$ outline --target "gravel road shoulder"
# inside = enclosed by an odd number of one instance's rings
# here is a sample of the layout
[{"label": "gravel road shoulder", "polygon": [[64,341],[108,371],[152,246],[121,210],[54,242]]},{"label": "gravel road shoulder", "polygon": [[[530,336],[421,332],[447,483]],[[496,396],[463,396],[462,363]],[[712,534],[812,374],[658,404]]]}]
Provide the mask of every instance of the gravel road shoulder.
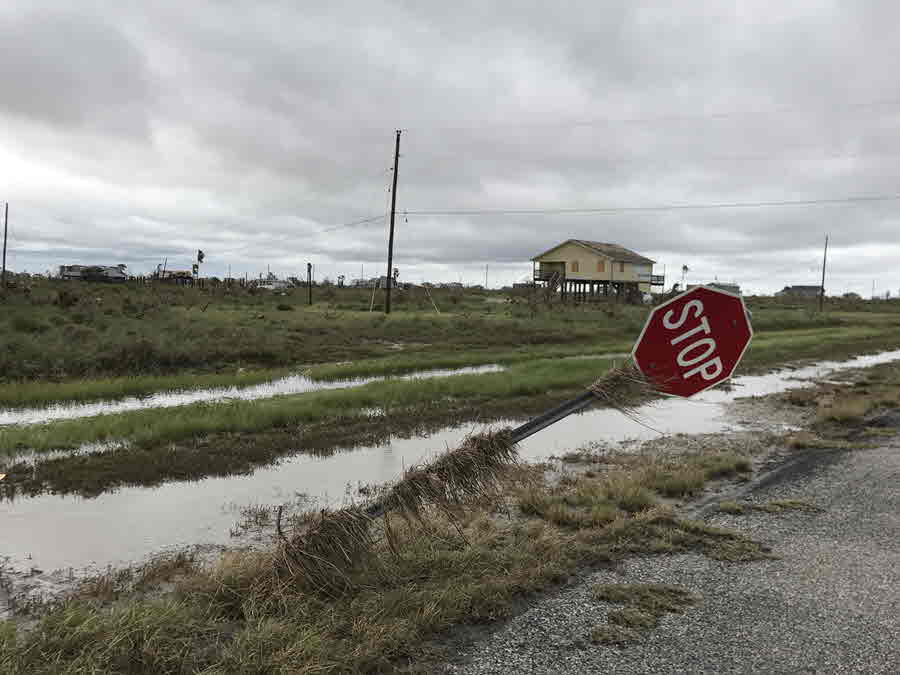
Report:
[{"label": "gravel road shoulder", "polygon": [[[612,570],[597,571],[558,593],[540,600],[497,631],[463,649],[441,672],[474,674],[499,673],[900,673],[900,439],[894,437],[873,450],[810,450],[807,458],[741,497],[760,506],[775,500],[805,500],[822,509],[817,511],[788,510],[777,514],[750,510],[741,516],[718,512],[706,517],[708,523],[738,530],[770,546],[777,559],[743,564],[721,563],[695,554],[631,558]],[[637,643],[622,648],[592,644],[591,629],[605,624],[608,611],[618,608],[592,599],[591,588],[598,583],[663,583],[682,587],[699,596],[699,602],[682,614],[669,614]]]}]

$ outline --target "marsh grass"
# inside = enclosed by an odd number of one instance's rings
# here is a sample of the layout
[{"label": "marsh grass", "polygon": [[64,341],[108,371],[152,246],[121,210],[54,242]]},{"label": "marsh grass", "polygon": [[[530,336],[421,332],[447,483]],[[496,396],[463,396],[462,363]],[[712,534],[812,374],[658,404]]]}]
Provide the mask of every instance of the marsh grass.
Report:
[{"label": "marsh grass", "polygon": [[867,413],[875,407],[875,403],[867,397],[861,396],[857,397],[843,397],[826,406],[820,406],[818,413],[818,417],[819,421],[832,421],[844,424],[859,422]]},{"label": "marsh grass", "polygon": [[[119,395],[141,395],[191,383],[194,377],[210,375],[215,386],[242,382],[222,371],[255,370],[313,364],[312,377],[325,379],[394,374],[435,367],[449,368],[498,362],[508,365],[540,359],[629,351],[648,311],[646,307],[570,306],[558,305],[535,312],[522,310],[518,293],[436,290],[437,296],[454,299],[439,316],[433,312],[429,301],[413,300],[422,290],[398,293],[396,311],[389,317],[369,312],[365,289],[324,289],[312,307],[263,292],[212,286],[203,289],[159,286],[117,286],[37,281],[29,284],[29,293],[11,293],[0,317],[0,341],[6,348],[0,356],[0,406],[46,405],[50,401],[103,399]],[[765,304],[754,309],[755,345],[745,358],[744,369],[793,359],[835,357],[896,345],[896,312],[849,311],[822,314]],[[162,378],[155,389],[152,376],[176,376],[173,381]],[[278,305],[293,304],[294,312],[278,311]]]},{"label": "marsh grass", "polygon": [[[424,401],[435,402],[446,400],[460,402],[497,401],[532,396],[546,396],[549,391],[560,391],[560,398],[590,384],[591,373],[595,378],[611,365],[608,359],[596,357],[578,360],[577,367],[561,367],[559,359],[527,361],[513,365],[506,372],[452,376],[428,380],[376,382],[346,390],[313,393],[256,401],[236,401],[214,404],[200,404],[173,409],[143,410],[76,420],[66,420],[25,428],[0,429],[0,451],[8,454],[17,448],[31,448],[38,451],[76,447],[82,443],[125,439],[139,444],[150,443],[160,444],[218,432],[256,432],[269,429],[292,428],[335,417],[337,410],[345,417],[377,409],[387,412],[404,407],[411,411]],[[868,350],[897,344],[896,331],[873,337],[872,331],[880,328],[864,327],[831,329],[826,335],[810,331],[802,340],[789,331],[768,341],[757,335],[748,354],[756,365],[777,363],[789,359],[850,354],[859,349],[861,340]],[[779,345],[790,346],[790,350],[783,353]]]},{"label": "marsh grass", "polygon": [[560,369],[554,360],[538,361],[514,366],[505,372],[474,375],[458,375],[419,380],[392,380],[375,382],[349,389],[314,392],[301,395],[282,396],[256,401],[235,401],[195,404],[165,409],[149,409],[21,427],[0,428],[0,453],[10,453],[19,447],[39,451],[77,447],[85,443],[127,439],[135,444],[160,444],[215,432],[251,432],[277,428],[293,428],[338,416],[367,415],[373,408],[388,413],[395,408],[412,408],[425,402],[454,401],[474,402],[545,394],[550,390],[569,391],[590,384],[590,373],[600,375],[610,367],[610,360],[598,358],[580,360],[578,369]]},{"label": "marsh grass", "polygon": [[[28,293],[12,292],[4,300],[4,311],[0,319],[0,341],[6,348],[0,355],[0,382],[15,383],[37,379],[67,380],[90,377],[149,375],[276,367],[384,357],[395,354],[397,346],[409,352],[431,352],[436,355],[489,350],[517,351],[523,345],[589,345],[630,341],[639,332],[646,307],[624,307],[617,322],[606,321],[599,308],[557,306],[532,316],[514,304],[487,303],[486,297],[507,298],[505,293],[466,292],[461,294],[434,289],[434,298],[445,310],[436,315],[422,291],[397,291],[394,312],[388,317],[370,311],[366,289],[336,288],[314,290],[314,306],[305,305],[305,289],[292,289],[287,296],[225,287],[190,288],[161,285],[137,286],[37,281],[29,284]],[[279,305],[293,305],[294,311],[279,311]]]},{"label": "marsh grass", "polygon": [[266,382],[289,375],[291,370],[283,368],[242,372],[210,374],[153,375],[73,380],[61,382],[34,381],[18,383],[13,386],[0,387],[0,408],[45,407],[62,402],[86,402],[144,396],[155,393],[193,389],[209,389],[236,386],[247,386]]},{"label": "marsh grass", "polygon": [[657,627],[662,616],[668,613],[681,613],[697,602],[697,597],[685,590],[676,586],[660,584],[607,584],[593,586],[592,595],[595,600],[607,603],[625,605],[622,609],[612,610],[607,615],[608,625],[595,627],[591,634],[592,642],[610,645],[622,645],[638,641],[642,635]]},{"label": "marsh grass", "polygon": [[745,513],[746,507],[738,502],[731,500],[726,500],[719,503],[718,507],[721,512],[738,515]]}]

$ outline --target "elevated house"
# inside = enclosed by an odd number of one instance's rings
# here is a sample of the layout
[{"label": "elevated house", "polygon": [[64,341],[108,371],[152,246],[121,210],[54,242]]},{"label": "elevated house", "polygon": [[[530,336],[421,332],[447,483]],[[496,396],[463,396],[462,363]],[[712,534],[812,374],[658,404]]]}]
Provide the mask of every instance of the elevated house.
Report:
[{"label": "elevated house", "polygon": [[564,297],[571,295],[576,300],[586,300],[602,295],[633,297],[650,292],[654,286],[664,286],[664,276],[653,274],[654,261],[617,244],[575,239],[569,239],[532,258],[535,283],[544,284],[552,289],[559,288]]}]

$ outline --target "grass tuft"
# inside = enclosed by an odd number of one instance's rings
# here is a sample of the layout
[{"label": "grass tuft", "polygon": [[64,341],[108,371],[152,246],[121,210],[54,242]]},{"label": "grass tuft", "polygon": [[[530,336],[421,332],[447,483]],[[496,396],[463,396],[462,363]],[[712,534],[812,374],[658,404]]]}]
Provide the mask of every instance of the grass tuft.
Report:
[{"label": "grass tuft", "polygon": [[733,514],[741,514],[745,513],[745,507],[736,501],[728,500],[719,503],[718,507],[721,512]]},{"label": "grass tuft", "polygon": [[610,611],[607,616],[608,625],[595,628],[591,640],[604,644],[623,644],[637,641],[641,636],[658,625],[661,617],[667,613],[680,613],[698,600],[691,592],[675,586],[662,584],[600,584],[592,588],[592,596],[596,601],[625,605],[625,608]]},{"label": "grass tuft", "polygon": [[620,625],[603,625],[595,627],[591,632],[590,637],[592,643],[613,646],[623,646],[640,641],[640,636],[639,632],[628,627]]}]

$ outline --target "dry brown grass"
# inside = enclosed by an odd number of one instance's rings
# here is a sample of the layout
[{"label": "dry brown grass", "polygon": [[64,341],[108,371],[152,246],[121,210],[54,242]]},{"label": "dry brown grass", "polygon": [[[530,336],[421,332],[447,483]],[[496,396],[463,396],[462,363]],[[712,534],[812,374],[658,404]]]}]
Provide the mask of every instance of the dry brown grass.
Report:
[{"label": "dry brown grass", "polygon": [[657,385],[642,374],[633,363],[630,362],[624,366],[612,369],[602,377],[594,382],[589,389],[605,406],[616,409],[631,419],[641,422],[641,418],[636,411],[642,405],[658,397]]},{"label": "dry brown grass", "polygon": [[308,588],[332,594],[344,592],[352,583],[350,571],[370,557],[373,543],[372,528],[376,518],[383,516],[386,541],[394,547],[395,538],[392,515],[426,526],[423,514],[428,507],[437,507],[450,516],[466,502],[499,496],[500,482],[506,471],[517,459],[517,452],[510,438],[509,428],[467,437],[459,448],[442,453],[435,460],[409,468],[400,480],[388,488],[374,501],[337,510],[323,510],[306,520],[303,527],[289,538],[279,530],[282,540],[278,555],[280,577],[298,580]]},{"label": "dry brown grass", "polygon": [[874,406],[874,402],[867,396],[853,396],[845,395],[840,398],[834,400],[830,404],[820,405],[817,415],[819,422],[832,421],[843,423],[856,422],[862,419]]}]

